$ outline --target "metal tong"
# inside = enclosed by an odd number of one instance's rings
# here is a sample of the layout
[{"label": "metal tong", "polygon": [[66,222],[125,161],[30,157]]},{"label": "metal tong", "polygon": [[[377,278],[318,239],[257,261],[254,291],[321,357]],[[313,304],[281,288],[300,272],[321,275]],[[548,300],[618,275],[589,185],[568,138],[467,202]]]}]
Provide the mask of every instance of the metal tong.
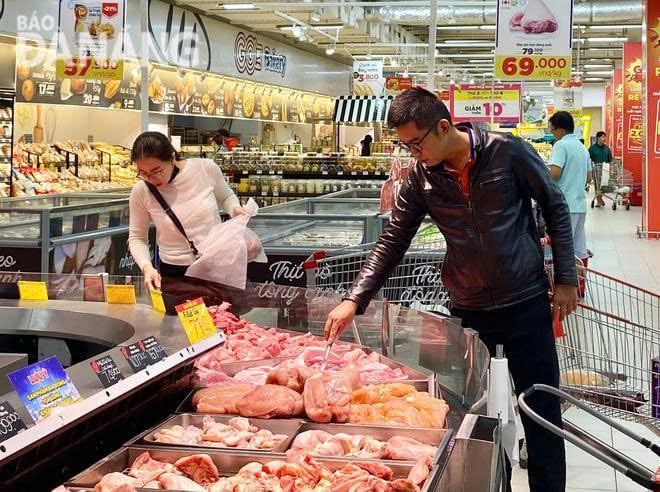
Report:
[{"label": "metal tong", "polygon": [[334,341],[327,343],[321,367],[321,371],[325,371],[328,361],[332,346],[334,342]]}]

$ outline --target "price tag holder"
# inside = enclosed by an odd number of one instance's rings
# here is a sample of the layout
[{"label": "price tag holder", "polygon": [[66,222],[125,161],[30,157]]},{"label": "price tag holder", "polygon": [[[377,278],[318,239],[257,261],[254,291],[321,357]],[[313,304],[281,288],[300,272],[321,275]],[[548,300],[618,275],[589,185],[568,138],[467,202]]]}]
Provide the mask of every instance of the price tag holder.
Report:
[{"label": "price tag holder", "polygon": [[163,297],[162,293],[159,291],[150,290],[150,295],[153,309],[158,312],[162,313],[166,313],[166,308]]},{"label": "price tag holder", "polygon": [[495,60],[496,66],[496,77],[504,79],[531,80],[570,79],[571,71],[571,57],[567,56],[525,55],[521,56],[508,56],[498,55]]},{"label": "price tag holder", "polygon": [[275,171],[273,170],[269,170],[269,175],[274,175],[275,173]]},{"label": "price tag holder", "polygon": [[136,298],[135,287],[132,285],[106,285],[106,299],[109,304],[136,304]]},{"label": "price tag holder", "polygon": [[18,286],[20,294],[20,299],[23,300],[48,301],[48,294],[47,287],[45,282],[19,281]]},{"label": "price tag holder", "polygon": [[195,344],[215,334],[216,329],[212,319],[202,298],[201,297],[192,301],[176,306],[176,309],[190,343]]},{"label": "price tag holder", "polygon": [[14,436],[23,430],[27,430],[27,426],[12,406],[6,401],[0,402],[0,443]]},{"label": "price tag holder", "polygon": [[150,359],[149,355],[144,350],[142,346],[138,343],[134,343],[124,347],[121,347],[120,351],[130,366],[132,370],[136,373],[147,368],[148,367]]},{"label": "price tag holder", "polygon": [[352,171],[351,174],[352,176],[356,176],[357,174],[357,172],[356,171]]},{"label": "price tag holder", "polygon": [[160,361],[166,358],[167,354],[154,336],[150,336],[142,340],[140,343],[150,359],[150,365]]},{"label": "price tag holder", "polygon": [[49,416],[54,408],[70,404],[81,399],[80,394],[55,356],[53,356],[25,367],[8,374],[8,377],[24,405],[35,422],[39,421]]},{"label": "price tag holder", "polygon": [[102,277],[98,276],[85,276],[83,279],[83,301],[101,302],[105,302],[105,297],[104,286]]},{"label": "price tag holder", "polygon": [[90,362],[93,371],[99,379],[104,387],[104,388],[108,388],[123,379],[123,376],[120,370],[114,361],[110,356],[105,356]]},{"label": "price tag holder", "polygon": [[322,171],[322,175],[326,176],[327,174],[328,176],[328,171]]},{"label": "price tag holder", "polygon": [[341,176],[345,173],[343,171],[339,171],[338,170],[337,175]]},{"label": "price tag holder", "polygon": [[381,176],[381,172],[379,171],[375,171],[375,175],[377,176]]},{"label": "price tag holder", "polygon": [[260,169],[256,171],[256,174],[259,175],[263,174],[263,170]]},{"label": "price tag holder", "polygon": [[362,174],[364,176],[368,176],[369,174],[369,172],[367,171],[363,171]]},{"label": "price tag holder", "polygon": [[18,287],[18,283],[2,282],[4,283],[0,283],[0,298],[5,299],[16,299],[16,300],[20,299],[20,292]]}]

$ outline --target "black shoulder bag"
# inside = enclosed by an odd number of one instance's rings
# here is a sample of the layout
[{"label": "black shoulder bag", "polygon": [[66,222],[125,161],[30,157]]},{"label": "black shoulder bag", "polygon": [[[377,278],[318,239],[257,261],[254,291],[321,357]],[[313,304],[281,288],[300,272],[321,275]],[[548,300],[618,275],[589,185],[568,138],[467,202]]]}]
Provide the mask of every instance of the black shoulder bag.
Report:
[{"label": "black shoulder bag", "polygon": [[145,183],[160,205],[179,231],[182,234],[189,244],[191,250],[196,259],[199,257],[198,251],[193,242],[189,238],[185,231],[184,227],[178,218],[159,191],[156,186],[150,183],[145,181]]}]

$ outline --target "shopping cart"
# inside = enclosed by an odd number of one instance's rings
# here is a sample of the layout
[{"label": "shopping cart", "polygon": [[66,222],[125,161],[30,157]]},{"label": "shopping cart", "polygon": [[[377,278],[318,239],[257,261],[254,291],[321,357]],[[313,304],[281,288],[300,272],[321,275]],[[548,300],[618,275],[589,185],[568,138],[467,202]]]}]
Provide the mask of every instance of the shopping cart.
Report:
[{"label": "shopping cart", "polygon": [[643,446],[653,451],[656,455],[660,456],[660,446],[639,435],[622,425],[598,413],[578,399],[563,391],[550,386],[537,384],[522,392],[519,397],[518,404],[522,412],[539,425],[556,435],[570,442],[589,454],[615,469],[645,488],[654,491],[660,491],[660,468],[654,471],[636,462],[619,451],[569,423],[565,423],[565,429],[561,429],[541,417],[528,406],[526,399],[536,392],[545,392],[556,396],[583,410],[634,440]]},{"label": "shopping cart", "polygon": [[[415,309],[449,314],[449,295],[441,280],[441,272],[446,250],[446,242],[434,225],[428,225],[417,233],[403,259],[388,278],[375,298],[378,300],[387,299],[390,304],[401,304]],[[366,260],[375,243],[369,243],[325,252],[318,252],[311,256],[305,264],[307,275],[307,287],[343,295],[347,292]]]},{"label": "shopping cart", "polygon": [[[601,193],[603,198],[612,201],[612,210],[616,210],[618,205],[623,206],[629,211],[630,205],[630,195],[633,185],[633,177],[630,171],[623,169],[622,163],[620,159],[615,159],[612,163],[596,164],[593,167],[593,178],[596,197]],[[591,208],[595,207],[597,199],[594,197],[591,202]]]}]

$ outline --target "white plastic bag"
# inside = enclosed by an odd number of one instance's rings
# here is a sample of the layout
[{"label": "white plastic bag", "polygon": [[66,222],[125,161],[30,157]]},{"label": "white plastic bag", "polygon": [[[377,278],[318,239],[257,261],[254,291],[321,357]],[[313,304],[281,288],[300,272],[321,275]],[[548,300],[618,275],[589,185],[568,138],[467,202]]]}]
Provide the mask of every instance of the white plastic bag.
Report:
[{"label": "white plastic bag", "polygon": [[244,289],[246,285],[247,271],[247,263],[252,261],[263,262],[267,261],[261,242],[257,235],[247,227],[250,218],[257,214],[258,206],[251,198],[244,208],[248,211],[249,215],[240,215],[212,227],[207,236],[197,247],[200,257],[186,270],[186,275],[192,277],[219,283],[227,286]]}]

